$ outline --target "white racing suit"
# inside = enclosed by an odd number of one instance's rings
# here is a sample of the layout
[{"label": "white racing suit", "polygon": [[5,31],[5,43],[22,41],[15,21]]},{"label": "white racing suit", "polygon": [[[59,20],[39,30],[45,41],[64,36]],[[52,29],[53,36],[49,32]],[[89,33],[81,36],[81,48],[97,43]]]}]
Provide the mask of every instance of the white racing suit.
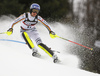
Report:
[{"label": "white racing suit", "polygon": [[21,31],[20,31],[23,38],[28,45],[30,49],[33,49],[35,47],[32,41],[33,39],[35,41],[39,48],[40,47],[42,49],[51,57],[54,55],[53,51],[48,48],[45,44],[43,44],[41,39],[35,27],[35,26],[38,22],[39,20],[42,24],[43,22],[43,25],[47,28],[50,33],[51,29],[47,22],[41,17],[38,15],[36,17],[32,17],[30,13],[28,12],[26,13],[25,13],[20,16],[16,19],[14,20],[10,28],[13,28],[15,24],[21,21]]}]

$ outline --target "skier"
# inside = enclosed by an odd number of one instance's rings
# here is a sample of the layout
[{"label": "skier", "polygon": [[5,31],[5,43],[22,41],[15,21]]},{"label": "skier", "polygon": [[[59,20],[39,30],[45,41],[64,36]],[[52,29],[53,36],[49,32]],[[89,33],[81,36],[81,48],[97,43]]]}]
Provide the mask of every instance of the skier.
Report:
[{"label": "skier", "polygon": [[13,29],[14,25],[18,23],[19,22],[21,22],[21,26],[19,27],[21,27],[20,32],[22,37],[25,41],[29,47],[31,50],[32,48],[32,55],[35,56],[39,56],[40,54],[38,52],[37,48],[35,47],[33,42],[31,41],[34,40],[36,42],[37,46],[46,52],[49,56],[53,58],[53,62],[55,63],[58,62],[58,58],[56,54],[49,48],[43,43],[42,42],[42,41],[35,27],[35,26],[38,22],[39,20],[48,30],[51,38],[52,36],[54,39],[56,35],[55,32],[52,31],[48,23],[40,16],[39,17],[40,5],[36,3],[33,3],[30,7],[30,12],[27,12],[21,15],[16,19],[13,21],[10,27],[7,31],[7,35],[11,35],[13,33]]}]

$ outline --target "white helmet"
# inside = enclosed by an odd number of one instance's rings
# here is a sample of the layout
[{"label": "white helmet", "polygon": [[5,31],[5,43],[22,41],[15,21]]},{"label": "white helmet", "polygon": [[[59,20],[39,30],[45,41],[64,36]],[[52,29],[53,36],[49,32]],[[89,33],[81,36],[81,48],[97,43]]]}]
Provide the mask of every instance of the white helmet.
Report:
[{"label": "white helmet", "polygon": [[40,11],[40,5],[36,3],[33,3],[30,7],[30,13],[32,13],[32,10],[35,9],[39,11]]}]

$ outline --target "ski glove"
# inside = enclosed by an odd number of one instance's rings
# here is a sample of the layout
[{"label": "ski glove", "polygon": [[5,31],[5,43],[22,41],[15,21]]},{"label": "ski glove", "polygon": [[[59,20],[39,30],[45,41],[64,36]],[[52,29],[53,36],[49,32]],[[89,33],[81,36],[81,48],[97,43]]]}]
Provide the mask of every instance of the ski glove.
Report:
[{"label": "ski glove", "polygon": [[11,35],[13,32],[13,28],[9,28],[6,33],[7,35]]},{"label": "ski glove", "polygon": [[58,36],[54,33],[56,32],[50,31],[50,37],[52,38],[56,38]]}]

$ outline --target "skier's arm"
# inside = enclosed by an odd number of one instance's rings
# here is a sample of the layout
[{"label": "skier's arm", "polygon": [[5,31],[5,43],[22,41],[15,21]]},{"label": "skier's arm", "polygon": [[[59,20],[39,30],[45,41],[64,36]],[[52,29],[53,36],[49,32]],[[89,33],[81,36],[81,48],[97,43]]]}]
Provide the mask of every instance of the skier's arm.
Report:
[{"label": "skier's arm", "polygon": [[38,16],[38,19],[48,30],[51,38],[55,38],[57,35],[56,36],[55,32],[52,31],[49,25],[42,17]]},{"label": "skier's arm", "polygon": [[13,21],[10,27],[11,28],[13,28],[15,24],[16,24],[21,21],[25,19],[25,14],[23,14],[21,15]]},{"label": "skier's arm", "polygon": [[49,32],[52,31],[49,25],[42,17],[38,16],[38,20],[47,28]]},{"label": "skier's arm", "polygon": [[11,35],[13,33],[13,29],[14,25],[21,21],[25,19],[25,14],[22,14],[22,15],[15,19],[12,23],[10,27],[7,31],[6,33],[7,35]]}]

